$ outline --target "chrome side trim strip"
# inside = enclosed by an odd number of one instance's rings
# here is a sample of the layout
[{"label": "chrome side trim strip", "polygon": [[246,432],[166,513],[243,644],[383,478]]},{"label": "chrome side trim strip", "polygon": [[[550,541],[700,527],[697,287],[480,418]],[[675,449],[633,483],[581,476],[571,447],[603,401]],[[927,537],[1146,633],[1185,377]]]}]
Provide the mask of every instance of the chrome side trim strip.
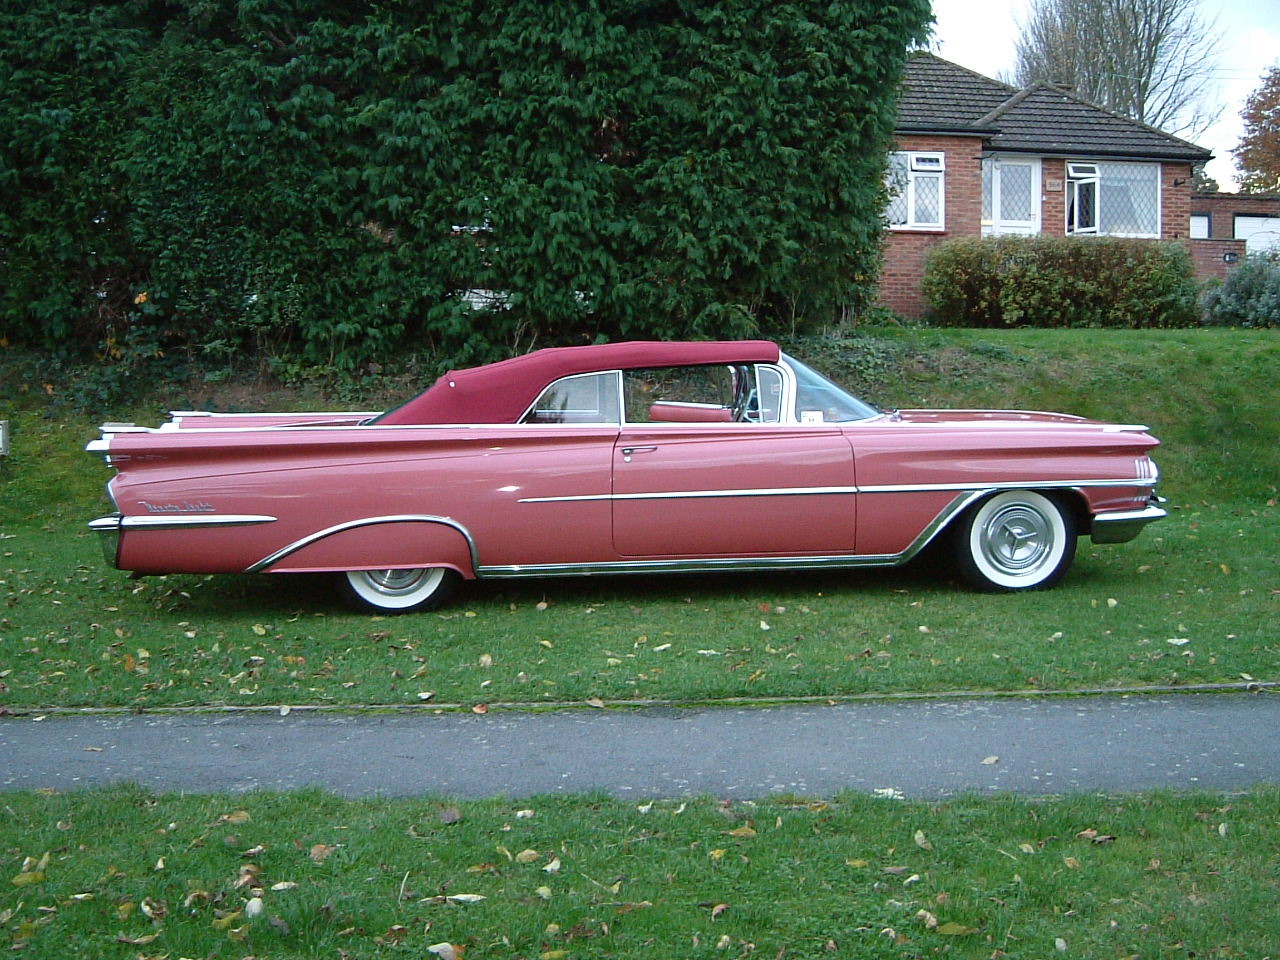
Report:
[{"label": "chrome side trim strip", "polygon": [[264,515],[198,514],[196,515],[159,515],[125,516],[120,519],[119,525],[122,530],[153,530],[248,526],[276,522],[278,518]]},{"label": "chrome side trim strip", "polygon": [[928,484],[737,489],[723,490],[690,490],[686,491],[523,498],[519,503],[536,503],[719,498],[812,495],[840,495],[942,492],[993,492],[1003,490],[1042,489],[1073,489],[1089,487],[1114,487],[1118,486],[1155,487],[1157,479],[1139,478],[1071,480],[1043,481],[1039,480],[975,483],[950,483]]},{"label": "chrome side trim strip", "polygon": [[928,546],[953,518],[982,496],[985,491],[978,491],[954,498],[905,550],[896,554],[859,554],[812,556],[619,561],[598,563],[520,565],[477,567],[477,576],[482,579],[514,578],[530,576],[548,577],[563,576],[638,574],[657,572],[688,573],[726,571],[800,570],[895,566],[908,562]]},{"label": "chrome side trim strip", "polygon": [[260,572],[301,549],[328,537],[345,531],[367,526],[406,522],[434,523],[450,527],[460,533],[466,541],[471,558],[473,569],[479,569],[478,554],[474,540],[469,531],[461,524],[449,518],[431,515],[390,515],[349,521],[326,528],[285,546],[255,563],[245,570],[249,573]]},{"label": "chrome side trim strip", "polygon": [[960,491],[979,491],[1055,489],[1071,489],[1091,487],[1155,487],[1155,479],[1129,477],[1118,479],[1048,480],[1027,479],[1019,481],[927,484],[909,485],[881,485],[860,487],[857,492],[866,494]]},{"label": "chrome side trim strip", "polygon": [[860,492],[859,487],[841,487],[754,488],[730,490],[699,490],[645,493],[611,494],[525,498],[517,501],[521,503],[548,503],[557,502],[651,500],[786,496],[803,495],[850,495]]}]

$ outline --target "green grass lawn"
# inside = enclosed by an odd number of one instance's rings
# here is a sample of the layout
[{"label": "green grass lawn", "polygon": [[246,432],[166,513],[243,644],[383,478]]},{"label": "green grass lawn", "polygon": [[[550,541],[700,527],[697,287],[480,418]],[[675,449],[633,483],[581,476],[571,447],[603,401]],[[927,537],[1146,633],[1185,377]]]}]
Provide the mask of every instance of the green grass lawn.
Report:
[{"label": "green grass lawn", "polygon": [[516,960],[622,957],[919,957],[1262,958],[1280,953],[1280,874],[1275,825],[1280,816],[1280,792],[1270,787],[1235,796],[1157,794],[1040,800],[965,797],[931,804],[852,794],[825,801],[795,798],[729,803],[709,799],[626,803],[597,796],[451,802],[445,799],[346,801],[314,792],[191,797],[116,788],[55,795],[27,792],[0,797],[0,945],[28,958],[442,957],[501,957]]},{"label": "green grass lawn", "polygon": [[[126,409],[80,414],[58,403],[64,387],[29,378],[26,365],[0,357],[0,417],[14,423],[14,455],[0,465],[0,708],[15,712],[61,706],[360,704],[450,705],[853,695],[961,690],[1071,690],[1280,679],[1278,336],[1274,332],[902,331],[793,345],[794,351],[883,405],[1052,408],[1153,426],[1172,516],[1128,545],[1082,547],[1072,574],[1052,592],[999,596],[971,594],[934,566],[846,573],[472,583],[447,611],[390,619],[347,612],[323,578],[172,576],[134,581],[106,568],[83,522],[104,512],[105,467],[81,449],[103,418],[159,422],[164,408],[211,405],[201,383]],[[1059,798],[963,797],[933,804],[862,795],[727,803],[708,798],[627,803],[597,795],[463,802],[442,798],[346,800],[321,793],[179,796],[115,787],[60,794],[34,791],[0,794],[0,948],[28,958],[472,958],[710,957],[1227,958],[1280,956],[1279,791]],[[259,405],[334,406],[316,395],[292,395]]]},{"label": "green grass lawn", "polygon": [[318,704],[460,704],[847,696],[961,690],[1072,690],[1280,679],[1280,509],[1276,505],[1280,452],[1276,332],[902,331],[847,341],[817,340],[793,346],[859,391],[888,405],[1005,406],[1067,410],[1124,422],[1148,422],[1165,444],[1157,453],[1172,516],[1128,544],[1098,547],[1085,540],[1066,582],[1052,591],[996,596],[973,593],[953,582],[944,565],[846,573],[587,579],[473,583],[441,613],[385,618],[347,612],[326,578],[272,576],[129,578],[105,567],[84,522],[104,511],[105,466],[81,450],[104,415],[156,422],[164,405],[87,417],[51,405],[44,385],[12,385],[15,455],[0,467],[0,704],[9,707]]}]

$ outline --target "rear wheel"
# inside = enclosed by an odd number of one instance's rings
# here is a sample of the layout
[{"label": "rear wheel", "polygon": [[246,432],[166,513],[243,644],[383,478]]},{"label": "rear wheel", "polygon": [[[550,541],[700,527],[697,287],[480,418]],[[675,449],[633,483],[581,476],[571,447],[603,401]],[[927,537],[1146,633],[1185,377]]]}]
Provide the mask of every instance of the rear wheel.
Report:
[{"label": "rear wheel", "polygon": [[341,581],[347,598],[359,608],[386,613],[402,613],[435,609],[448,599],[456,588],[460,577],[455,571],[442,567],[351,571],[344,574]]},{"label": "rear wheel", "polygon": [[960,520],[954,540],[957,562],[963,577],[979,589],[990,591],[1014,591],[1048,587],[1060,580],[1072,562],[1076,547],[1075,519],[1058,501],[1032,491],[1010,491],[992,496],[967,511]]}]

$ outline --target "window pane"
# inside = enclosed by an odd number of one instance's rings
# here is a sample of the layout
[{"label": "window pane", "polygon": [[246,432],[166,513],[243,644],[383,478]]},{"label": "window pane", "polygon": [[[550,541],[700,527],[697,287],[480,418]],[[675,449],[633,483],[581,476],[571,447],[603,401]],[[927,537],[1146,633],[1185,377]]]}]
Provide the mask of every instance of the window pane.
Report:
[{"label": "window pane", "polygon": [[720,365],[631,370],[624,372],[624,398],[627,423],[688,421],[718,422],[731,419],[735,394],[735,375],[732,367]]},{"label": "window pane", "polygon": [[617,396],[617,375],[612,372],[565,378],[547,387],[523,419],[522,423],[559,423],[610,424],[619,422]]},{"label": "window pane", "polygon": [[1097,186],[1096,181],[1069,181],[1068,232],[1095,232],[1096,228]]},{"label": "window pane", "polygon": [[1121,163],[1098,164],[1101,186],[1099,205],[1099,225],[1101,233],[1153,236],[1159,235],[1159,167],[1155,164]]},{"label": "window pane", "polygon": [[1004,221],[1028,222],[1033,219],[1032,200],[1032,166],[1028,164],[1005,164],[1000,165],[1000,219]]},{"label": "window pane", "polygon": [[890,154],[887,176],[887,183],[890,199],[886,214],[889,223],[895,225],[905,225],[908,221],[908,199],[907,195],[908,175],[908,157],[904,154]]},{"label": "window pane", "polygon": [[915,222],[919,224],[941,224],[940,193],[941,177],[930,175],[917,175],[914,180],[915,206]]},{"label": "window pane", "polygon": [[748,419],[753,419],[761,423],[780,423],[783,391],[783,379],[780,371],[773,367],[757,366],[757,391],[754,400],[755,411],[749,411]]},{"label": "window pane", "polygon": [[982,183],[982,220],[987,221],[993,220],[993,174],[995,167],[995,161],[991,158],[985,158],[981,161]]}]

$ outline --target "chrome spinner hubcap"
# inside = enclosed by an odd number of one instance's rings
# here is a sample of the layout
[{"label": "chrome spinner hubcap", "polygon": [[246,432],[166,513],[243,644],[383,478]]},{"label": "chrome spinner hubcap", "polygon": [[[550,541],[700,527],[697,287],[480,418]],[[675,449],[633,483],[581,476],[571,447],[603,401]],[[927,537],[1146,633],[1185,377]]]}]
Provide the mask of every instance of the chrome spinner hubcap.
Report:
[{"label": "chrome spinner hubcap", "polygon": [[380,593],[387,595],[401,595],[412,592],[420,586],[426,578],[436,571],[425,569],[391,569],[370,571],[367,572],[368,581],[372,587]]},{"label": "chrome spinner hubcap", "polygon": [[983,554],[990,564],[1012,575],[1031,573],[1040,566],[1053,548],[1053,531],[1048,519],[1039,512],[1023,504],[1012,504],[994,513],[983,530],[981,545]]}]

